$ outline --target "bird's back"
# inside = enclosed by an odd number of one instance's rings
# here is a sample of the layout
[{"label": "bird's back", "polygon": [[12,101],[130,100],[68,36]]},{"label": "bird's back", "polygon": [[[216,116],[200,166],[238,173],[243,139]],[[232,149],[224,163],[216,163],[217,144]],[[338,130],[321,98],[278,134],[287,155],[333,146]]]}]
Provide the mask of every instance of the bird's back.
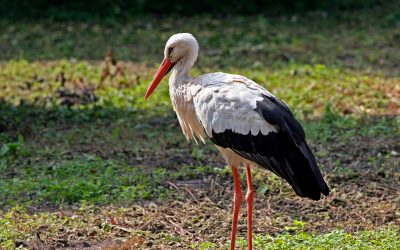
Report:
[{"label": "bird's back", "polygon": [[293,188],[299,196],[306,197],[316,200],[320,199],[320,193],[328,195],[329,189],[322,176],[314,156],[306,142],[303,129],[286,105],[258,84],[242,76],[219,73],[212,73],[195,78],[191,84],[191,92],[196,115],[205,130],[208,137],[218,146],[230,149],[242,157],[255,163],[271,171],[286,180]]}]

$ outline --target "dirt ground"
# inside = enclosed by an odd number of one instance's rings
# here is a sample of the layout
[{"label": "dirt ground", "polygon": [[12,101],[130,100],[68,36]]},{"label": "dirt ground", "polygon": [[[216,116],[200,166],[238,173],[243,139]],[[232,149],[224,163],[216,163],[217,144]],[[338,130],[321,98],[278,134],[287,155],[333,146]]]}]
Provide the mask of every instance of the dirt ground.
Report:
[{"label": "dirt ground", "polygon": [[[329,148],[322,149],[320,145],[313,145],[316,150],[325,150],[328,156],[320,159],[328,168],[323,171],[332,191],[331,195],[317,202],[297,197],[287,184],[282,182],[263,170],[254,170],[253,175],[257,192],[254,211],[254,234],[275,234],[284,232],[293,233],[297,230],[293,225],[293,219],[305,222],[303,230],[309,232],[323,233],[338,229],[343,229],[348,232],[377,229],[390,225],[400,227],[400,204],[399,145],[395,138],[385,138],[374,140],[358,137],[346,146],[333,142]],[[83,210],[71,207],[57,213],[59,217],[78,218],[93,225],[92,229],[87,227],[75,228],[60,224],[56,234],[49,237],[44,224],[36,233],[37,237],[30,249],[192,249],[196,242],[213,242],[222,246],[229,241],[233,192],[229,170],[225,173],[200,179],[185,180],[164,183],[177,191],[173,198],[167,200],[148,202],[131,206],[115,207],[111,206],[97,207],[88,207]],[[246,220],[245,203],[243,203],[239,219],[238,234],[245,238],[246,228]],[[370,156],[376,152],[387,153],[375,166],[385,166],[385,169],[372,166]],[[105,235],[98,231],[107,220],[110,234]],[[332,159],[339,159],[345,167],[339,168],[335,166]],[[263,185],[263,178],[271,181],[269,186]],[[217,166],[223,165],[223,161],[214,161]],[[46,206],[38,209],[43,210],[52,209]],[[242,188],[245,182],[242,175]]]}]

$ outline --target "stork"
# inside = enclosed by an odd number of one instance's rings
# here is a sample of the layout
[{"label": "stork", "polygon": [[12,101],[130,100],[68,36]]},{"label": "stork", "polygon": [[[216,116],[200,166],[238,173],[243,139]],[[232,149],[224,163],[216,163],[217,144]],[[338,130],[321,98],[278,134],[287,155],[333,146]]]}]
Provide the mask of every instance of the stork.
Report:
[{"label": "stork", "polygon": [[280,100],[255,82],[243,76],[218,72],[201,75],[194,78],[190,77],[189,71],[197,59],[199,48],[197,40],[190,33],[179,33],[170,37],[166,44],[164,52],[164,58],[145,94],[144,99],[148,98],[166,74],[172,70],[169,80],[169,86],[170,98],[183,132],[187,140],[191,140],[205,142],[208,137],[216,146],[232,171],[234,187],[234,201],[230,249],[234,250],[237,227],[237,223],[242,194],[239,181],[238,166],[246,166],[247,193],[245,197],[247,205],[247,233],[248,249],[252,249],[252,213],[254,194],[251,178],[251,168],[257,165],[270,171],[287,181],[292,187],[297,195],[317,200],[321,199],[321,194],[328,195],[329,189],[321,174],[315,158],[306,142],[304,130],[295,118],[289,108]]}]

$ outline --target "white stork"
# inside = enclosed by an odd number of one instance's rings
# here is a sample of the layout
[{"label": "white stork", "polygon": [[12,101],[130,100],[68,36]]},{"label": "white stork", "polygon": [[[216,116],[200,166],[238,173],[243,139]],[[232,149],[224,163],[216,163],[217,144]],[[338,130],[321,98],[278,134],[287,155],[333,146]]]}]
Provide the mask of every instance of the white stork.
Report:
[{"label": "white stork", "polygon": [[144,97],[146,100],[167,73],[172,70],[169,80],[170,97],[184,135],[189,140],[200,141],[204,143],[207,137],[214,143],[232,170],[234,186],[234,205],[230,249],[234,249],[237,227],[237,220],[242,197],[237,168],[240,164],[246,166],[247,191],[246,195],[247,209],[247,231],[248,249],[252,249],[252,206],[254,194],[254,190],[252,186],[250,168],[257,165],[267,169],[287,181],[299,196],[319,200],[322,194],[329,195],[329,189],[321,174],[314,156],[306,142],[303,129],[286,105],[268,91],[253,81],[243,76],[223,73],[219,72],[201,75],[194,78],[189,76],[189,71],[197,59],[199,48],[198,41],[189,33],[180,33],[170,37],[166,44],[164,52],[164,59],[156,73]]}]

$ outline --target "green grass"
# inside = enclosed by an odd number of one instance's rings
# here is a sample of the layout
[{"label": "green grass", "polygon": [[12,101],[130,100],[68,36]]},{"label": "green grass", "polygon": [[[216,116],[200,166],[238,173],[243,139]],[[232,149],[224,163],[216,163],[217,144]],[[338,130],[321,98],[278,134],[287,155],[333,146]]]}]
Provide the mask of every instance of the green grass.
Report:
[{"label": "green grass", "polygon": [[[150,80],[155,69],[122,64],[121,68],[126,72],[124,76],[117,77],[106,83],[100,83],[102,65],[95,65],[85,62],[62,61],[50,63],[30,63],[24,60],[18,60],[1,64],[0,78],[2,91],[0,97],[3,101],[2,105],[17,105],[12,110],[2,109],[1,112],[17,112],[27,115],[47,115],[45,121],[50,123],[54,120],[71,119],[86,121],[91,119],[95,120],[103,117],[116,118],[123,117],[128,113],[137,113],[148,116],[168,113],[171,109],[166,81],[161,84],[152,98],[146,103],[143,99],[143,94]],[[331,105],[335,112],[359,115],[383,115],[390,111],[391,105],[397,105],[395,100],[397,84],[400,76],[386,76],[365,71],[357,71],[322,65],[300,65],[290,64],[282,69],[253,69],[229,68],[227,72],[244,75],[264,86],[286,102],[300,118],[311,118],[320,117],[327,104]],[[97,97],[97,101],[84,104],[76,103],[71,110],[62,104],[64,99],[59,97],[59,92],[65,89],[78,93],[82,90],[79,84],[83,84],[88,88],[95,88],[93,94]],[[66,87],[62,87],[57,77],[62,72],[66,78]],[[200,71],[195,69],[193,75],[210,72],[214,70]],[[11,116],[15,114],[4,114]]]},{"label": "green grass", "polygon": [[[0,206],[11,206],[26,202],[38,204],[45,202],[50,202],[54,204],[71,203],[86,201],[99,204],[122,203],[131,203],[142,200],[165,198],[171,193],[171,189],[165,183],[170,181],[217,173],[215,168],[200,165],[197,167],[180,165],[172,170],[170,164],[166,167],[152,167],[130,164],[128,156],[123,153],[123,148],[130,146],[129,138],[121,139],[116,133],[128,134],[131,138],[136,137],[145,137],[148,131],[132,133],[129,129],[123,126],[111,129],[110,133],[103,137],[102,141],[112,144],[123,143],[116,149],[117,153],[104,159],[94,154],[71,155],[68,149],[76,147],[77,142],[88,146],[93,136],[97,136],[91,132],[94,126],[80,127],[80,131],[75,130],[60,133],[56,135],[49,133],[35,143],[25,143],[21,135],[18,141],[3,144],[0,151],[0,170],[6,178],[0,180]],[[305,123],[306,132],[312,140],[317,140],[327,143],[335,142],[335,138],[341,137],[341,143],[349,142],[356,136],[372,137],[377,136],[390,136],[399,134],[399,119],[392,119],[382,118],[374,121],[345,118],[336,114],[325,113],[324,120],[320,122]],[[149,144],[136,142],[136,148],[127,149],[141,159],[143,152],[166,150],[173,154],[179,155],[179,148],[169,149],[169,144],[175,142],[185,148],[183,138],[176,139],[180,130],[175,126],[176,133],[165,131],[167,135],[163,144]],[[199,164],[206,161],[210,153],[216,154],[215,150],[208,145],[199,148],[195,146],[188,150],[186,154]],[[44,146],[49,143],[54,144],[51,148]],[[99,145],[97,149],[102,150],[107,144],[103,146]],[[148,140],[156,139],[150,135]],[[325,117],[334,115],[329,119]]]},{"label": "green grass", "polygon": [[[129,75],[116,80],[119,87],[112,85],[100,85],[101,66],[84,62],[74,63],[66,61],[50,63],[30,63],[20,59],[3,64],[0,79],[4,90],[0,95],[2,99],[0,114],[6,118],[3,126],[15,133],[0,133],[2,140],[0,167],[6,178],[0,181],[0,194],[2,206],[33,200],[39,203],[49,201],[54,204],[77,202],[84,200],[96,203],[133,202],[142,199],[166,197],[168,189],[159,185],[175,175],[165,170],[164,177],[151,184],[152,175],[163,169],[162,163],[157,163],[161,168],[148,170],[137,162],[131,165],[129,157],[143,160],[154,152],[165,152],[158,157],[164,158],[182,154],[193,159],[200,165],[206,161],[210,153],[217,154],[211,146],[188,148],[173,115],[165,82],[147,102],[142,101],[153,68],[137,73],[144,76],[140,82],[134,82],[135,75]],[[309,139],[329,143],[339,139],[343,142],[350,141],[356,136],[372,138],[378,136],[400,136],[399,118],[384,115],[391,100],[390,93],[382,92],[387,88],[394,88],[399,78],[376,75],[369,76],[356,71],[343,70],[320,65],[308,66],[290,65],[282,70],[253,70],[241,69],[232,71],[245,75],[261,83],[286,102],[302,121]],[[77,78],[95,87],[96,102],[75,105],[71,107],[60,104],[61,99],[57,91],[63,89],[55,79],[61,71],[68,77],[67,84],[71,91],[78,91],[74,83]],[[24,140],[22,134],[28,130],[28,141]],[[376,118],[370,119],[367,114],[376,114]]]},{"label": "green grass", "polygon": [[[323,234],[314,234],[303,232],[292,234],[280,234],[275,236],[265,235],[255,235],[253,242],[255,249],[275,250],[284,249],[295,249],[299,250],[312,249],[320,250],[327,249],[343,250],[358,249],[366,250],[379,249],[385,250],[394,249],[400,249],[400,232],[398,228],[387,228],[375,231],[361,231],[353,234],[338,230]],[[193,249],[200,249],[204,250],[209,249],[220,249],[220,247],[213,243],[204,242],[198,245],[193,245]],[[237,241],[237,246],[243,248],[247,247],[246,241],[242,238]]]},{"label": "green grass", "polygon": [[56,204],[86,202],[99,204],[122,203],[133,203],[143,200],[166,198],[172,192],[171,187],[167,185],[167,181],[182,180],[215,173],[216,169],[206,166],[195,167],[191,166],[180,166],[178,170],[172,171],[166,168],[154,168],[150,170],[139,166],[130,166],[123,162],[119,163],[109,160],[104,160],[94,155],[85,155],[80,159],[40,161],[33,163],[22,160],[14,160],[7,157],[0,160],[1,171],[16,177],[0,180],[0,207],[14,206],[20,204],[41,204],[45,202]]},{"label": "green grass", "polygon": [[28,22],[0,20],[0,28],[3,32],[0,39],[3,48],[1,58],[5,60],[17,58],[25,58],[31,60],[55,60],[67,58],[74,58],[80,60],[98,60],[103,58],[108,48],[113,48],[118,59],[154,65],[160,61],[164,44],[168,37],[177,32],[190,32],[196,35],[201,45],[200,67],[220,67],[260,68],[278,66],[284,66],[289,62],[299,64],[317,64],[342,65],[353,68],[395,69],[400,56],[396,46],[399,42],[399,13],[394,10],[398,7],[391,4],[372,9],[364,9],[359,11],[330,14],[317,12],[304,16],[281,17],[253,16],[247,17],[229,16],[222,18],[214,18],[207,16],[184,17],[180,16],[165,18],[146,16],[120,21],[107,19],[100,21],[75,21],[57,22],[53,20],[36,21],[32,24]]}]

